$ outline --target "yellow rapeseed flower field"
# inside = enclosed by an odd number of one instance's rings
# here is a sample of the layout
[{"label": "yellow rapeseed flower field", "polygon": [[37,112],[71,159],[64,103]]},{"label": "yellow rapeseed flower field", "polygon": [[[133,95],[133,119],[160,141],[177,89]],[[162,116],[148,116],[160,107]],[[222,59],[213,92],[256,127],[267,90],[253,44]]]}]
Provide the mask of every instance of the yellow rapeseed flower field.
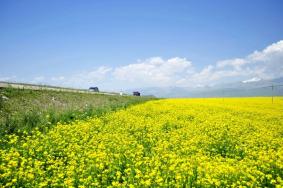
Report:
[{"label": "yellow rapeseed flower field", "polygon": [[270,98],[195,99],[168,99],[151,101],[109,114],[99,118],[92,118],[82,121],[76,121],[71,124],[59,124],[48,132],[44,134],[35,130],[32,135],[20,139],[14,134],[5,139],[7,146],[0,150],[0,187],[139,187],[276,187],[283,187],[283,98],[276,97],[272,105]]}]

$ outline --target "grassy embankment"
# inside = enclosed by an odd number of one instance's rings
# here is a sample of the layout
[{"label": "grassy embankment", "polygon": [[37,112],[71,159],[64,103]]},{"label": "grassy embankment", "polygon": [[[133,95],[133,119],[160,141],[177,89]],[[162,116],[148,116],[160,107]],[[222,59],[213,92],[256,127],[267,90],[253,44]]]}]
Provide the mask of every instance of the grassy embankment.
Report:
[{"label": "grassy embankment", "polygon": [[24,133],[29,133],[32,129],[37,128],[41,131],[45,131],[59,122],[70,122],[79,119],[85,119],[94,116],[98,116],[117,109],[124,108],[130,105],[139,103],[150,100],[153,98],[144,97],[122,96],[115,96],[87,93],[79,93],[44,90],[35,90],[8,88],[2,88],[0,91],[0,137],[9,134],[16,134],[20,135]]}]

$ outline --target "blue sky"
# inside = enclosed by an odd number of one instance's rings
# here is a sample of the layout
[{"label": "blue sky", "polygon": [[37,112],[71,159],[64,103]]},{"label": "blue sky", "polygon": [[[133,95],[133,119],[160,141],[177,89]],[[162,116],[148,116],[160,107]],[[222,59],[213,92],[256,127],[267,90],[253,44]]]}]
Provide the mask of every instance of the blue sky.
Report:
[{"label": "blue sky", "polygon": [[220,0],[210,1],[206,0],[146,1],[75,1],[69,0],[51,1],[35,1],[30,0],[24,1],[0,1],[0,80],[37,83],[86,88],[92,85],[96,85],[106,90],[120,90],[137,87],[166,86],[174,85],[188,87],[194,85],[203,86],[228,81],[248,80],[256,78],[265,79],[281,76],[283,51],[282,47],[283,31],[283,2],[279,0],[257,0],[252,1],[240,0],[234,1]]}]

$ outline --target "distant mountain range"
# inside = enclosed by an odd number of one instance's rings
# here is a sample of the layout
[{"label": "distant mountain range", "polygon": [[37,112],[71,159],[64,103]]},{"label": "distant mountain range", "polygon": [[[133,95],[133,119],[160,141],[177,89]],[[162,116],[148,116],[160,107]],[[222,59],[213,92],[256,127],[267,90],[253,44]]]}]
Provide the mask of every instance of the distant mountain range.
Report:
[{"label": "distant mountain range", "polygon": [[[207,86],[207,87],[192,88],[182,87],[159,87],[137,88],[133,90],[140,91],[142,95],[153,95],[157,97],[172,98],[193,97],[191,98],[204,97],[241,97],[248,96],[246,97],[257,96],[283,96],[283,77],[271,80],[265,80],[257,78],[253,78],[249,80],[238,82],[226,84],[216,85],[212,87]],[[272,91],[272,85],[274,86]],[[130,93],[132,90],[127,92]]]}]

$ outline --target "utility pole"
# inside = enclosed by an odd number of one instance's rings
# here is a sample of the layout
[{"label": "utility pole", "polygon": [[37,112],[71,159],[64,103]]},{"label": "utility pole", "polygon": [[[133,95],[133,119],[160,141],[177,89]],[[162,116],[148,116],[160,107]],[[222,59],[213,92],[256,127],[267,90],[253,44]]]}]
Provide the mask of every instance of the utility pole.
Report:
[{"label": "utility pole", "polygon": [[271,87],[272,89],[272,105],[273,103],[273,94],[274,86],[273,83]]}]

